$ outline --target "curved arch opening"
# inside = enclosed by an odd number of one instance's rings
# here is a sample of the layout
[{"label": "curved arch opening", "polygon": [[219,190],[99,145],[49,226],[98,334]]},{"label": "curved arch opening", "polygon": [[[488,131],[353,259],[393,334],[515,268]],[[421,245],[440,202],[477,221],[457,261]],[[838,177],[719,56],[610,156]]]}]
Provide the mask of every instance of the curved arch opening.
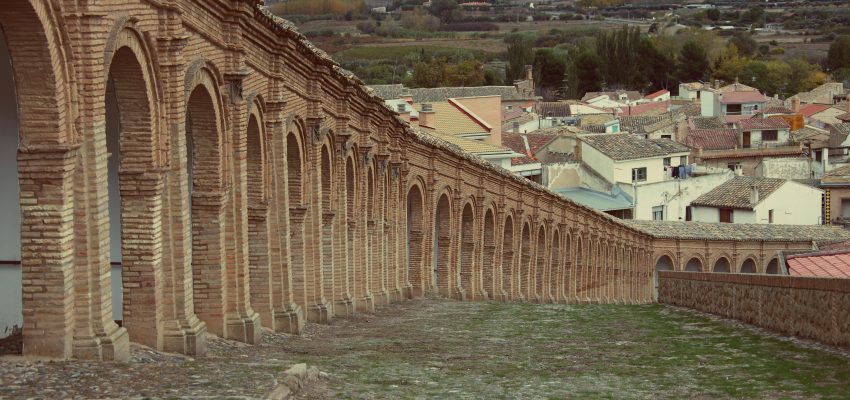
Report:
[{"label": "curved arch opening", "polygon": [[777,275],[781,273],[779,265],[779,262],[777,258],[773,258],[768,264],[766,268],[766,274],[775,274]]},{"label": "curved arch opening", "polygon": [[702,270],[702,263],[699,258],[694,257],[689,260],[686,265],[684,269],[684,271],[691,272],[701,272]]},{"label": "curved arch opening", "polygon": [[442,194],[439,199],[435,211],[434,223],[433,264],[432,278],[433,286],[442,294],[446,296],[450,296],[450,276],[451,270],[450,261],[451,231],[451,205],[447,194]]},{"label": "curved arch opening", "polygon": [[716,273],[730,273],[731,269],[729,261],[724,257],[722,257],[716,261],[713,268],[713,272]]},{"label": "curved arch opening", "polygon": [[[561,248],[560,235],[558,231],[555,231],[552,238],[551,243],[549,263],[549,272],[546,287],[546,293],[550,298],[550,300],[556,300],[560,299],[562,291],[562,287],[560,284],[562,281],[561,276],[563,272],[561,257]],[[556,298],[552,299],[551,296],[554,294]]]},{"label": "curved arch opening", "polygon": [[353,156],[346,157],[345,168],[346,196],[346,223],[347,227],[346,231],[347,255],[347,275],[348,287],[351,294],[359,299],[363,293],[359,278],[358,265],[355,255],[357,246],[356,239],[357,219],[355,213],[357,202],[357,197],[356,193],[358,181],[355,164]]},{"label": "curved arch opening", "polygon": [[495,279],[496,275],[495,255],[496,247],[495,216],[491,209],[487,209],[484,216],[483,237],[483,248],[481,272],[482,272],[482,282],[483,290],[487,292],[487,297],[491,299],[495,299]]},{"label": "curved arch opening", "polygon": [[419,295],[423,295],[425,287],[422,278],[423,247],[424,223],[424,213],[423,209],[424,203],[422,192],[418,186],[412,186],[407,193],[407,244],[406,249],[407,271],[408,281],[415,293]]},{"label": "curved arch opening", "polygon": [[513,277],[514,275],[514,220],[509,214],[505,219],[502,242],[503,247],[502,254],[501,277],[501,290],[511,298],[516,297],[516,291]]},{"label": "curved arch opening", "polygon": [[740,272],[740,273],[745,274],[753,274],[757,273],[756,265],[754,261],[752,259],[748,258],[748,259],[744,261],[741,267]]},{"label": "curved arch opening", "polygon": [[[340,277],[335,276],[336,268],[336,262],[334,234],[334,221],[336,217],[334,210],[333,191],[334,173],[330,147],[326,144],[322,146],[320,167],[321,171],[321,192],[322,226],[321,231],[322,239],[321,243],[322,253],[322,270],[323,276],[321,280],[317,279],[318,290],[324,290],[323,296],[325,301],[342,300],[346,297],[344,286],[336,283]],[[334,286],[341,288],[334,293]],[[343,312],[344,307],[340,307],[339,313]]]},{"label": "curved arch opening", "polygon": [[655,273],[654,298],[657,300],[659,293],[660,276],[659,271],[674,271],[674,265],[673,261],[670,257],[666,255],[662,255],[657,261],[655,267]]},{"label": "curved arch opening", "polygon": [[547,279],[546,272],[547,268],[546,263],[547,250],[546,235],[545,229],[541,226],[538,230],[536,245],[536,259],[533,279],[534,283],[533,287],[535,292],[534,296],[537,301],[544,301],[546,296],[547,289],[546,287]]},{"label": "curved arch opening", "polygon": [[531,240],[531,229],[528,223],[524,223],[522,228],[521,235],[521,241],[519,271],[520,278],[517,287],[517,291],[519,295],[529,299],[533,297],[532,275],[533,252]]},{"label": "curved arch opening", "polygon": [[474,212],[471,204],[467,203],[463,209],[461,219],[460,256],[458,268],[458,276],[460,280],[460,289],[471,298],[475,296],[475,288],[473,284],[474,256],[475,247],[474,216]]}]

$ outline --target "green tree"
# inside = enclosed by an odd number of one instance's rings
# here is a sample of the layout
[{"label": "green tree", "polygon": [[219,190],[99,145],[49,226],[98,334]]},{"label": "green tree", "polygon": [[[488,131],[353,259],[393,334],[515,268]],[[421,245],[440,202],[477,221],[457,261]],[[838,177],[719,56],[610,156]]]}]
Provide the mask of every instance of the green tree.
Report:
[{"label": "green tree", "polygon": [[796,58],[787,62],[790,69],[786,90],[779,94],[791,95],[802,92],[809,91],[826,82],[826,74],[823,73],[818,65],[812,64],[801,58]]},{"label": "green tree", "polygon": [[437,58],[428,63],[421,62],[414,65],[413,72],[408,83],[409,86],[414,87],[419,87],[432,88],[442,86],[442,84],[445,80],[447,71],[447,68],[445,59]]},{"label": "green tree", "polygon": [[654,46],[653,42],[647,39],[643,39],[638,48],[638,54],[640,54],[640,68],[641,72],[639,76],[643,78],[646,82],[641,87],[647,84],[652,91],[669,88],[672,76],[674,63],[672,60],[662,53]]},{"label": "green tree", "polygon": [[472,59],[468,59],[454,65],[447,65],[444,80],[440,86],[480,86],[484,84],[485,78],[483,64],[479,61]]},{"label": "green tree", "polygon": [[540,89],[540,94],[546,101],[555,99],[556,93],[563,84],[564,77],[566,72],[566,64],[565,60],[557,55],[553,49],[545,48],[547,49],[539,49],[535,52],[534,65],[534,71],[535,81]]},{"label": "green tree", "polygon": [[728,43],[736,46],[740,55],[746,57],[751,57],[755,53],[758,48],[758,44],[749,32],[740,32],[735,34],[729,38]]},{"label": "green tree", "polygon": [[688,82],[704,80],[709,76],[709,61],[705,49],[693,41],[687,41],[684,45],[677,61],[677,76],[680,82]]},{"label": "green tree", "polygon": [[737,47],[733,44],[730,43],[715,61],[712,69],[713,73],[713,78],[716,79],[727,82],[731,82],[738,78],[742,69],[746,65],[747,61],[745,58],[740,57]]},{"label": "green tree", "polygon": [[585,50],[577,54],[569,68],[568,77],[570,97],[577,98],[590,91],[599,91],[602,79],[599,69],[601,63],[598,56],[593,51]]},{"label": "green tree", "polygon": [[460,18],[461,10],[459,4],[454,0],[432,0],[432,4],[430,8],[430,12],[437,17],[444,23],[449,23]]},{"label": "green tree", "polygon": [[641,86],[645,78],[642,74],[641,67],[641,60],[642,56],[639,52],[642,40],[639,27],[630,28],[624,25],[621,29],[602,33],[597,37],[596,52],[601,62],[601,74],[607,84],[615,86],[633,87]]},{"label": "green tree", "polygon": [[505,38],[508,45],[508,53],[507,51],[508,64],[506,68],[506,83],[511,84],[517,80],[523,79],[525,75],[525,66],[533,64],[534,58],[534,54],[532,48],[532,43],[530,39],[523,35],[511,35]]},{"label": "green tree", "polygon": [[715,8],[711,8],[706,11],[706,17],[710,20],[715,22],[720,20],[721,14],[719,9]]},{"label": "green tree", "polygon": [[850,35],[840,35],[832,42],[828,50],[827,63],[828,67],[833,71],[842,68],[850,68]]}]

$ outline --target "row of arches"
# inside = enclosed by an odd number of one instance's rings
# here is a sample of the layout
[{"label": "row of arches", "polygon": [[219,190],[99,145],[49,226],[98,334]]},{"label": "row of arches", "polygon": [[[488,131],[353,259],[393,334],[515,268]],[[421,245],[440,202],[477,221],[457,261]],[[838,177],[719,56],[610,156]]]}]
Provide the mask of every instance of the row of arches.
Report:
[{"label": "row of arches", "polygon": [[[705,264],[704,259],[698,256],[689,257],[683,265],[676,267],[672,257],[666,254],[661,256],[656,260],[655,267],[655,295],[656,299],[658,295],[658,288],[660,283],[658,272],[663,271],[709,272],[718,273],[762,274],[776,275],[781,273],[781,268],[777,257],[768,258],[769,260],[762,268],[757,263],[754,257],[747,257],[735,268],[736,264],[730,261],[729,257],[721,255],[717,257],[712,264]],[[707,265],[711,265],[710,270]]]},{"label": "row of arches", "polygon": [[647,301],[649,295],[645,281],[650,276],[645,266],[646,253],[634,246],[615,242],[571,229],[569,225],[549,222],[535,223],[531,219],[519,217],[517,213],[490,205],[486,207],[472,198],[465,200],[448,189],[433,197],[433,204],[423,183],[413,179],[406,196],[407,222],[407,272],[414,293],[433,291],[445,296],[469,300],[480,299],[513,300],[517,299],[539,302],[631,302]]}]

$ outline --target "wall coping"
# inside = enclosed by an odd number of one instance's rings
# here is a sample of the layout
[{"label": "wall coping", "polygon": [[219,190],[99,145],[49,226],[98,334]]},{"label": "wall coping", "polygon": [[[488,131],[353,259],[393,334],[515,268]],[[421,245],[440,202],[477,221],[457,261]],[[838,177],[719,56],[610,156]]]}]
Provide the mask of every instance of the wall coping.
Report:
[{"label": "wall coping", "polygon": [[850,293],[850,279],[844,278],[798,277],[779,275],[747,274],[668,271],[659,271],[659,278],[664,279],[672,279],[722,283],[795,289],[815,290]]}]

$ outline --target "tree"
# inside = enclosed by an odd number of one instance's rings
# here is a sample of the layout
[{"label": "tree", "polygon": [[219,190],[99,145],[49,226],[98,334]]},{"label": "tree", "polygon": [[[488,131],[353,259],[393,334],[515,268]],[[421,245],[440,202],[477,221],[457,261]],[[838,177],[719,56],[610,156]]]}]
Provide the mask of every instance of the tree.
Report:
[{"label": "tree", "polygon": [[559,88],[563,85],[563,81],[566,70],[566,63],[564,59],[555,54],[553,49],[546,48],[535,51],[534,68],[535,81],[540,89],[540,94],[548,101],[553,100]]},{"label": "tree", "polygon": [[625,25],[620,30],[604,32],[597,37],[596,52],[601,62],[601,71],[602,77],[609,85],[631,87],[641,86],[645,80],[642,74],[640,60],[642,56],[639,52],[642,39],[638,27],[631,28]]},{"label": "tree", "polygon": [[740,55],[746,57],[750,57],[754,54],[758,47],[758,44],[749,32],[740,32],[735,34],[729,38],[728,43],[736,46]]},{"label": "tree", "polygon": [[442,23],[449,23],[460,18],[461,10],[459,4],[454,0],[432,0],[430,11],[432,14],[439,18]]},{"label": "tree", "polygon": [[467,59],[456,65],[447,65],[444,82],[439,86],[459,86],[463,87],[470,86],[479,86],[483,85],[485,80],[483,64],[479,61],[472,59]]},{"label": "tree", "polygon": [[680,54],[677,65],[677,76],[680,82],[688,82],[704,80],[708,77],[709,71],[709,61],[705,49],[693,41],[687,41],[684,45]]},{"label": "tree", "polygon": [[706,17],[710,20],[715,22],[720,20],[721,15],[720,11],[716,8],[711,8],[706,11]]},{"label": "tree", "polygon": [[533,63],[534,57],[531,40],[527,37],[523,35],[511,35],[505,38],[508,45],[508,64],[506,68],[506,83],[510,84],[525,77],[525,66]]},{"label": "tree", "polygon": [[812,64],[803,59],[796,58],[789,61],[790,73],[786,90],[783,94],[792,95],[797,93],[809,91],[826,82],[827,76],[823,73],[818,65]]},{"label": "tree", "polygon": [[409,86],[414,87],[421,87],[430,88],[442,86],[446,76],[446,63],[445,59],[439,58],[427,63],[420,62],[414,65],[413,72],[410,78]]},{"label": "tree", "polygon": [[715,61],[712,69],[714,79],[716,79],[727,82],[731,82],[738,78],[742,69],[743,69],[747,62],[745,58],[740,57],[736,46],[730,43],[717,59]]},{"label": "tree", "polygon": [[602,80],[599,71],[600,61],[597,55],[593,52],[585,49],[574,58],[568,73],[568,78],[570,89],[570,97],[580,97],[584,94],[591,91],[598,91]]},{"label": "tree", "polygon": [[850,35],[840,35],[832,42],[828,50],[827,63],[830,70],[836,70],[842,68],[850,68]]},{"label": "tree", "polygon": [[641,77],[646,81],[644,85],[648,85],[651,91],[669,88],[673,70],[674,62],[662,53],[654,46],[653,42],[647,39],[642,39],[637,52],[641,55],[640,62]]}]

